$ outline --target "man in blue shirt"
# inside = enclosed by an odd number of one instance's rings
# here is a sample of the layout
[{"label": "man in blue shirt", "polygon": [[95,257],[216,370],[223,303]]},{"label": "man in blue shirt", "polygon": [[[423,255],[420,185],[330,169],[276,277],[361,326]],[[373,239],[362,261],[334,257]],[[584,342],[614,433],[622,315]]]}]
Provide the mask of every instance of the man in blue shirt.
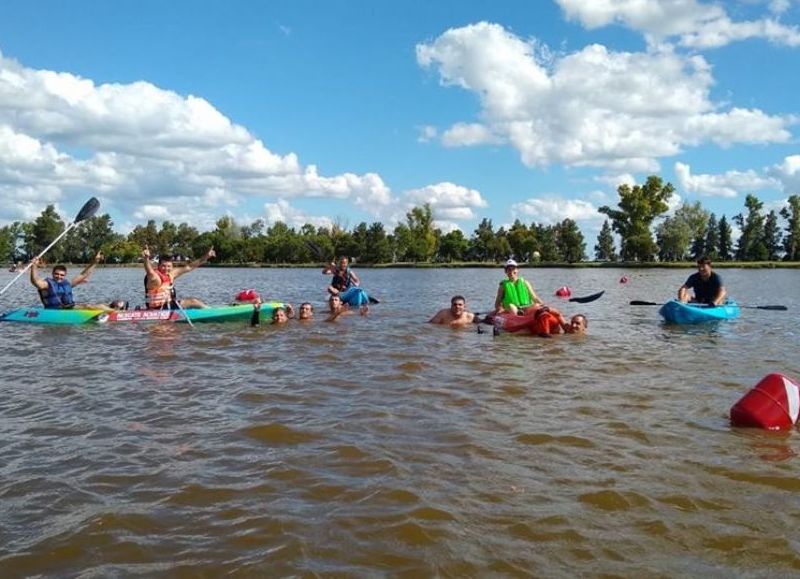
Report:
[{"label": "man in blue shirt", "polygon": [[[679,301],[686,303],[690,301],[695,303],[703,303],[716,306],[725,302],[727,293],[721,277],[716,273],[712,271],[711,261],[708,257],[704,256],[698,259],[697,264],[698,272],[690,275],[686,281],[678,290],[678,297]],[[690,300],[689,289],[694,289],[694,297]]]}]

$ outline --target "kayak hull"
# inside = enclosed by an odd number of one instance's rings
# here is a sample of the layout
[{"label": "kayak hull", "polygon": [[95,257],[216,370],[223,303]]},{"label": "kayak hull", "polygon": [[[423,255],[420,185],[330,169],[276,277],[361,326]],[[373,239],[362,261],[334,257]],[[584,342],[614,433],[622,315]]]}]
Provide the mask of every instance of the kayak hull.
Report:
[{"label": "kayak hull", "polygon": [[[252,321],[254,309],[253,304],[239,304],[187,310],[120,310],[108,311],[92,309],[72,309],[66,310],[37,307],[16,309],[0,314],[0,321],[27,323],[73,325],[89,323],[160,322],[186,323],[187,319],[193,323],[215,323]],[[260,320],[269,320],[274,309],[285,304],[278,302],[269,302],[261,305],[259,316]]]},{"label": "kayak hull", "polygon": [[738,317],[740,313],[740,307],[733,301],[729,301],[720,306],[712,307],[702,304],[682,303],[674,299],[666,303],[659,309],[659,314],[664,318],[667,323],[676,324],[694,324],[733,319]]},{"label": "kayak hull", "polygon": [[103,313],[103,310],[91,309],[46,309],[42,307],[31,307],[29,308],[19,308],[0,314],[0,321],[25,323],[44,324],[71,325],[81,324],[91,322],[99,315]]}]

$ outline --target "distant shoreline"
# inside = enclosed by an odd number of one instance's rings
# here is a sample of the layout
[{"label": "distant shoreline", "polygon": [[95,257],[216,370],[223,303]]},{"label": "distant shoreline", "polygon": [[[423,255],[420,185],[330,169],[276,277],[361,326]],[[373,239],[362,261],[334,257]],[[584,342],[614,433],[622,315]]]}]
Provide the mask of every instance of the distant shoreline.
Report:
[{"label": "distant shoreline", "polygon": [[[587,268],[616,269],[679,269],[696,268],[696,262],[587,262],[571,263],[519,263],[520,268],[574,268],[578,269]],[[491,269],[502,269],[504,263],[470,262],[455,262],[451,263],[392,263],[380,264],[352,263],[353,267],[361,269],[451,269],[476,268]],[[721,262],[713,262],[714,269],[800,269],[800,262],[767,261],[761,262]],[[205,263],[200,267],[221,268],[255,268],[278,269],[297,268],[322,269],[322,264],[316,263],[294,264],[278,264],[255,262],[248,263]],[[142,264],[110,264],[102,263],[97,266],[103,268],[141,268]],[[68,267],[81,267],[87,264],[74,264],[66,263]]]}]

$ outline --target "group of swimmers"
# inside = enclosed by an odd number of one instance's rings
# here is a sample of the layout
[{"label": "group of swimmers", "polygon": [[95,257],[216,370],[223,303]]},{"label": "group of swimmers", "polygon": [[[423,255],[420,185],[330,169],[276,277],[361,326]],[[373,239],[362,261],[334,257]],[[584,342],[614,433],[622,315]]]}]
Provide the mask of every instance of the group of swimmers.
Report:
[{"label": "group of swimmers", "polygon": [[466,310],[466,299],[459,294],[452,298],[450,308],[445,308],[436,313],[428,322],[436,324],[447,324],[455,328],[467,326],[484,321],[501,320],[503,315],[524,316],[531,321],[526,324],[531,333],[541,336],[547,336],[559,333],[574,334],[585,334],[588,327],[588,321],[585,315],[581,313],[573,315],[568,321],[557,308],[547,307],[535,292],[530,282],[519,276],[519,266],[515,260],[509,258],[504,267],[506,278],[500,282],[496,296],[494,311],[482,320],[475,314]]},{"label": "group of swimmers", "polygon": [[[506,278],[500,282],[495,298],[494,311],[482,320],[466,309],[466,299],[458,294],[451,299],[451,306],[436,313],[428,322],[436,324],[447,324],[455,328],[505,315],[523,315],[531,318],[530,331],[538,335],[550,335],[555,333],[584,334],[588,327],[588,320],[583,313],[574,314],[568,321],[556,308],[546,306],[536,293],[531,283],[520,276],[517,261],[509,258],[504,267]],[[174,285],[177,278],[194,270],[216,255],[212,246],[203,256],[185,265],[175,267],[172,256],[160,255],[156,265],[152,263],[149,248],[145,247],[142,252],[145,274],[145,309],[184,309],[209,307],[197,298],[177,298]],[[102,252],[98,252],[91,263],[71,280],[67,280],[67,267],[58,264],[52,269],[51,276],[43,279],[36,273],[41,261],[39,257],[32,259],[30,267],[30,281],[36,287],[44,308],[127,309],[127,302],[115,300],[109,304],[75,304],[73,288],[87,281],[97,264],[103,260]],[[333,276],[328,287],[328,321],[332,321],[343,315],[353,313],[356,306],[361,315],[368,315],[370,301],[378,303],[359,287],[360,281],[345,256],[324,266],[322,273]],[[678,291],[678,300],[721,305],[727,296],[722,279],[712,268],[710,259],[704,255],[697,260],[698,272],[690,276]],[[314,312],[311,302],[303,302],[296,314],[291,304],[273,309],[272,320],[274,324],[283,324],[295,317],[300,321],[313,320]],[[257,309],[262,302],[254,290],[245,290],[236,296],[235,304],[252,303]],[[694,296],[689,296],[688,289],[694,289]]]}]

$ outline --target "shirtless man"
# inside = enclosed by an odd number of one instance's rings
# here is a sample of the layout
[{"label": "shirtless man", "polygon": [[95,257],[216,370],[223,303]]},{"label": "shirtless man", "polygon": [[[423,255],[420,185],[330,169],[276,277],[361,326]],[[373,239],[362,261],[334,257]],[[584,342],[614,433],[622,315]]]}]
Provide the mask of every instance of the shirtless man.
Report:
[{"label": "shirtless man", "polygon": [[430,319],[428,323],[443,324],[448,324],[454,328],[466,326],[473,323],[475,317],[473,313],[466,311],[466,307],[465,298],[460,295],[456,295],[451,300],[451,304],[450,308],[446,308],[441,310]]}]

